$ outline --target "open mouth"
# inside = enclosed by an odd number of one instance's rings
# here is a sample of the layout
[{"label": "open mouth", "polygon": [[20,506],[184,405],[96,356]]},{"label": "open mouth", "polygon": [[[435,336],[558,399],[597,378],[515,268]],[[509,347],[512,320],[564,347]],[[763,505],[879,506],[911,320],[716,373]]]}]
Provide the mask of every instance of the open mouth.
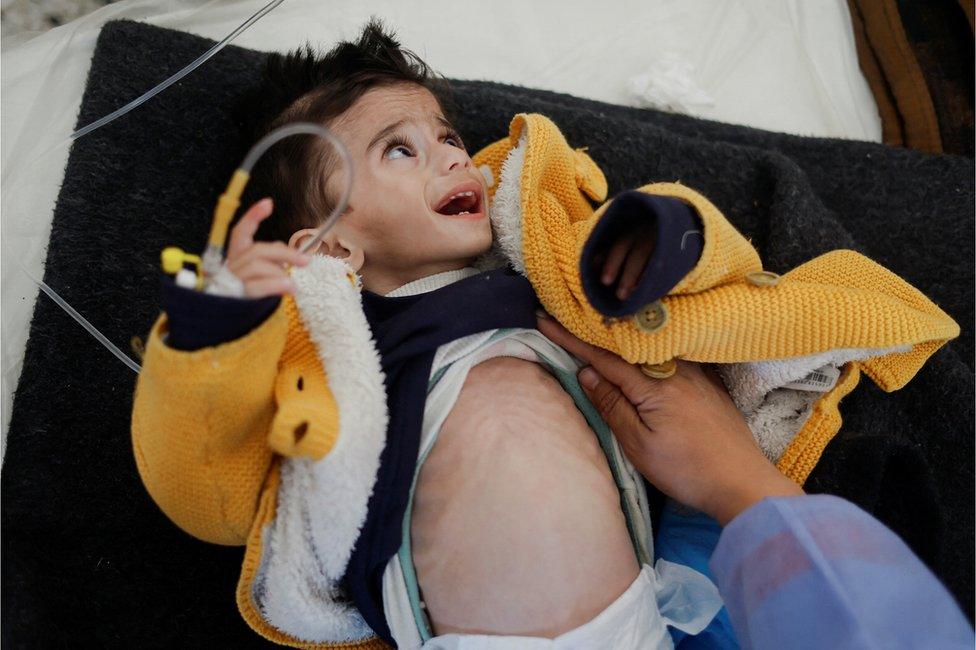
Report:
[{"label": "open mouth", "polygon": [[465,216],[482,214],[482,194],[480,185],[473,181],[461,184],[449,191],[438,203],[433,211],[446,216]]}]

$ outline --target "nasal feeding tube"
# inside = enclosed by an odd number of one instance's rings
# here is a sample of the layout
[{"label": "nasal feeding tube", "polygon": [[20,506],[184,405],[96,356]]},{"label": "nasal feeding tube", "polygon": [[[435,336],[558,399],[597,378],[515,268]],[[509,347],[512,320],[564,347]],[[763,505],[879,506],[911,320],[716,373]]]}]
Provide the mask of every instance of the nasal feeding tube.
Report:
[{"label": "nasal feeding tube", "polygon": [[[248,152],[239,168],[235,171],[225,191],[218,199],[207,245],[201,257],[189,254],[176,247],[168,247],[162,251],[162,264],[164,272],[176,275],[178,283],[201,289],[217,274],[223,263],[225,245],[230,222],[240,204],[240,199],[255,164],[270,147],[286,137],[303,134],[314,135],[329,141],[336,149],[347,171],[345,187],[333,210],[315,232],[314,236],[303,245],[299,252],[306,253],[327,233],[346,209],[353,185],[353,162],[348,150],[332,132],[320,125],[307,122],[295,122],[276,128],[257,142]],[[196,275],[186,273],[183,268],[185,263],[193,263]]]}]

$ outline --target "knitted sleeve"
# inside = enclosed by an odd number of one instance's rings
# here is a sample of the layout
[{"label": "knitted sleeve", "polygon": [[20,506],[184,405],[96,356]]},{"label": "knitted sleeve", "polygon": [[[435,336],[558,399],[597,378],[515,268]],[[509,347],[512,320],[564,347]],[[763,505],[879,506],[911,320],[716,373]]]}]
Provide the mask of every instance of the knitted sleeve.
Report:
[{"label": "knitted sleeve", "polygon": [[152,498],[172,521],[192,535],[209,542],[230,545],[244,545],[253,522],[261,491],[274,456],[267,437],[276,413],[275,390],[278,367],[289,329],[283,303],[257,327],[235,340],[193,351],[178,350],[162,342],[169,327],[169,318],[163,313],[151,331],[135,393],[131,427],[134,454],[139,474]]},{"label": "knitted sleeve", "polygon": [[742,647],[757,648],[973,648],[973,631],[947,590],[896,535],[862,510],[841,498],[825,495],[765,499],[739,515],[723,530],[710,564]]}]

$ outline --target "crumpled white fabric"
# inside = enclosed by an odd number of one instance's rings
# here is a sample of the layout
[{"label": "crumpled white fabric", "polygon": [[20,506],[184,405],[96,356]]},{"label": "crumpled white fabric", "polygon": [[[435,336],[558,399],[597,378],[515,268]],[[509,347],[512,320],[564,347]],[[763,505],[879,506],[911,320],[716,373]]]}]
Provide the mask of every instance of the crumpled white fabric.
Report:
[{"label": "crumpled white fabric", "polygon": [[655,108],[676,113],[694,114],[696,108],[715,106],[714,98],[702,88],[694,78],[694,67],[692,63],[675,52],[667,52],[652,62],[647,72],[629,78],[627,82],[628,93],[636,106]]}]

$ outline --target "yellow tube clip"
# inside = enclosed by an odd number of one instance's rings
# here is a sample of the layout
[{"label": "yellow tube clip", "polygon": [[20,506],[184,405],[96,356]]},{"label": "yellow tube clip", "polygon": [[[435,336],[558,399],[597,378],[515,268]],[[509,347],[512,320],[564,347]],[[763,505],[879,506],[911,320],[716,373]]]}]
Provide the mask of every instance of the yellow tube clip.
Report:
[{"label": "yellow tube clip", "polygon": [[209,237],[208,244],[222,250],[225,243],[230,222],[240,204],[240,198],[249,179],[249,173],[241,169],[236,169],[225,191],[219,198],[214,211],[214,217]]}]

